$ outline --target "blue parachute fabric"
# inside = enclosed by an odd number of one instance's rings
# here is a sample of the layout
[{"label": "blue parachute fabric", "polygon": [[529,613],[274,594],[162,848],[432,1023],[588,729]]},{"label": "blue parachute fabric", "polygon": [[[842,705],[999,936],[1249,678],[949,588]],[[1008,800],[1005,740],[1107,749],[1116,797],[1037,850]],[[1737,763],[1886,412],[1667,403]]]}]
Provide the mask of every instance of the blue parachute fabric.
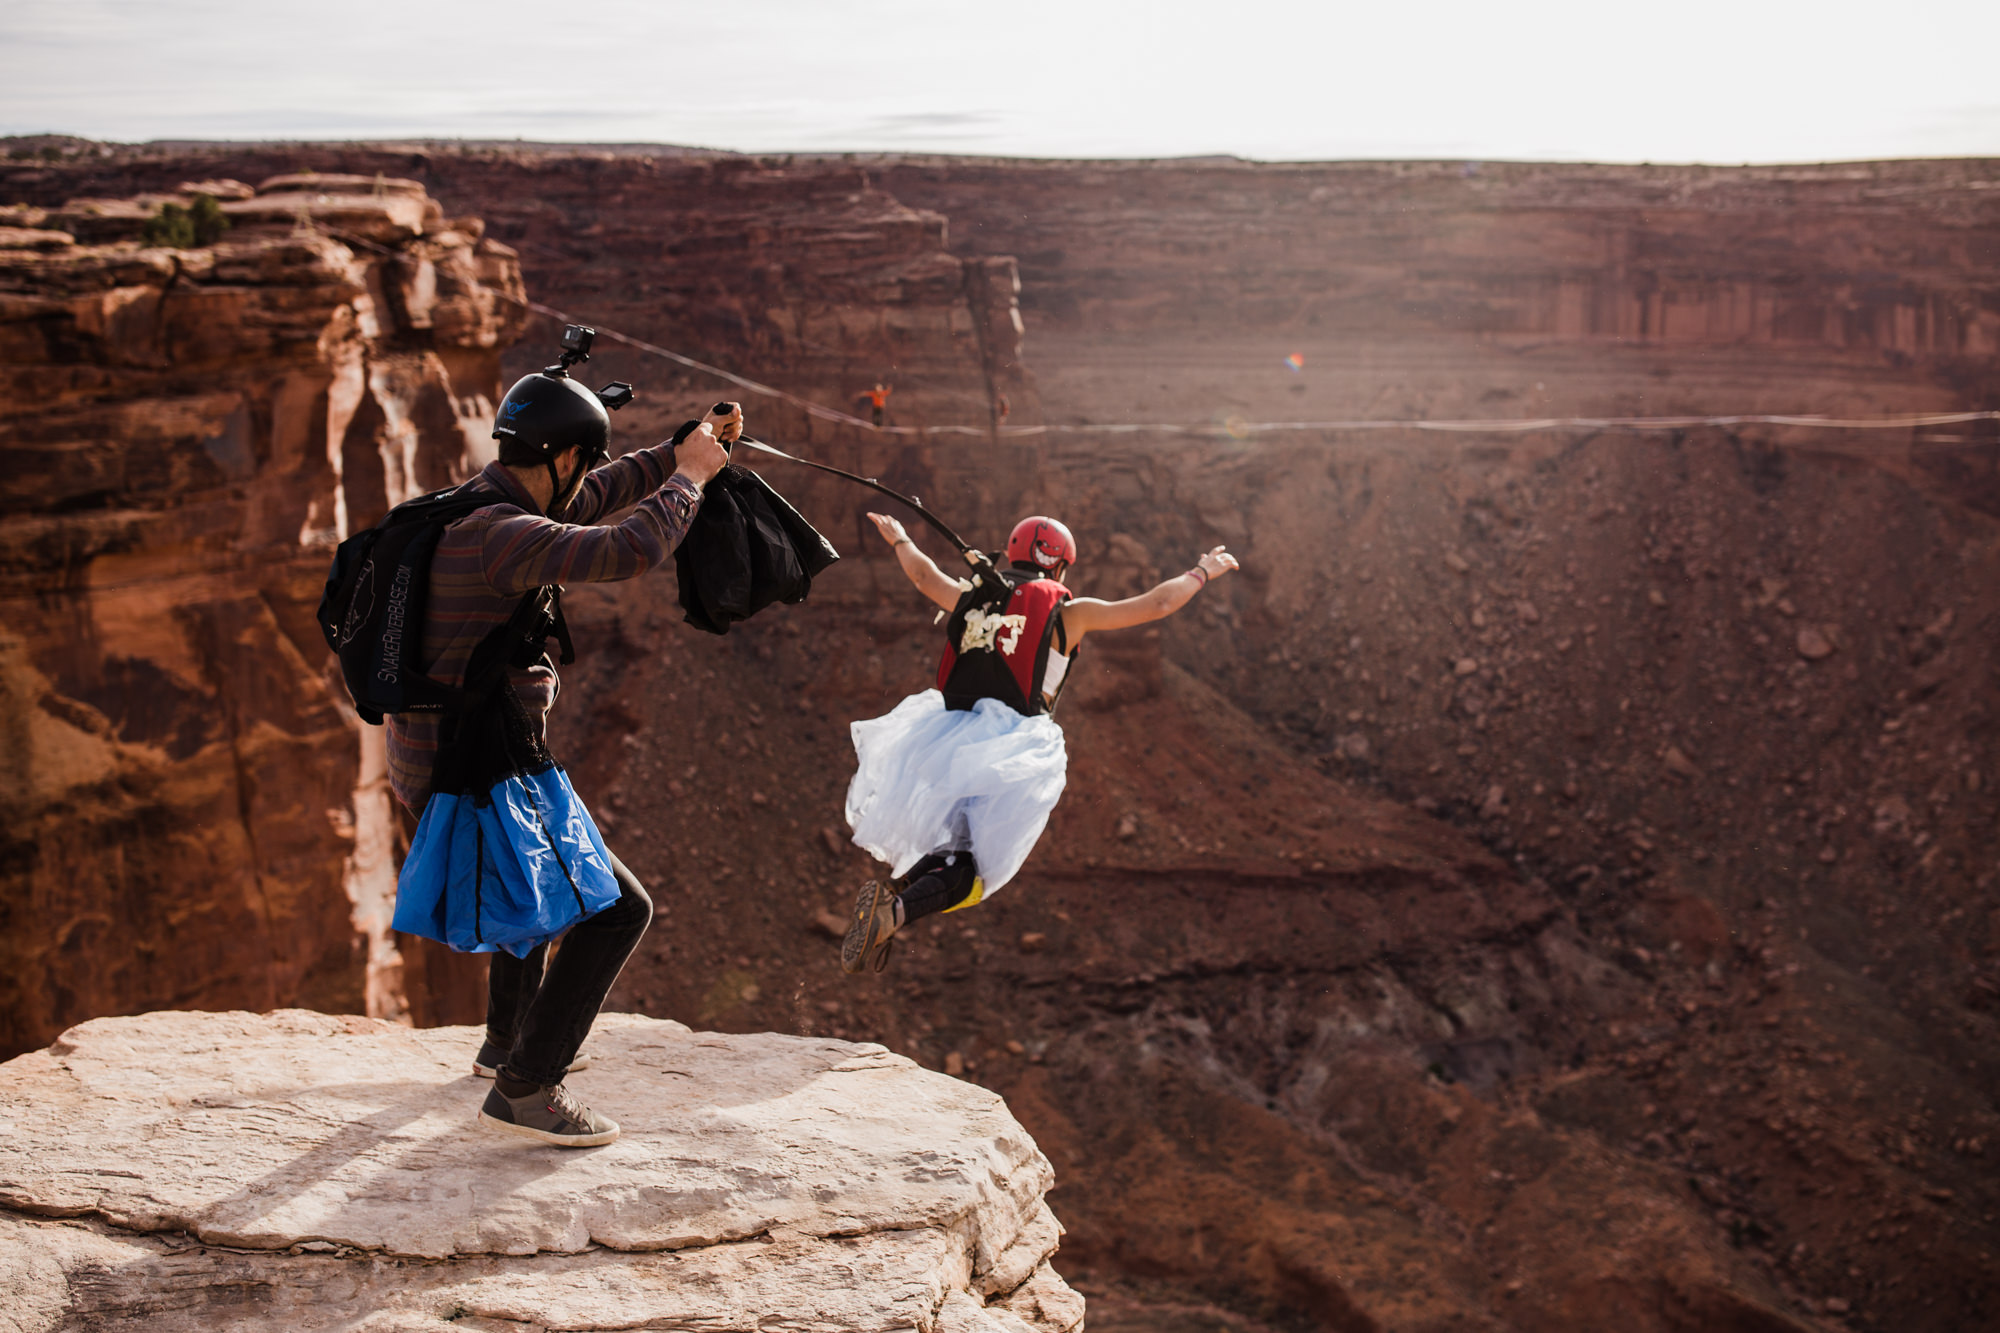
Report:
[{"label": "blue parachute fabric", "polygon": [[539,773],[509,776],[491,788],[486,801],[436,791],[429,799],[399,878],[394,930],[440,941],[457,952],[505,951],[522,958],[581,919],[617,902],[621,892],[599,830],[560,766]]}]

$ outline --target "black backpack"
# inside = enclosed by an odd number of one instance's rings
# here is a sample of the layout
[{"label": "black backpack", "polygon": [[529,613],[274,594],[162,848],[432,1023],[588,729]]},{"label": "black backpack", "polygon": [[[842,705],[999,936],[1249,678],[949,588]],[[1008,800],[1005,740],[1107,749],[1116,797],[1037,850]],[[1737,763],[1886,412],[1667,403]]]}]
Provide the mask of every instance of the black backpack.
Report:
[{"label": "black backpack", "polygon": [[[363,721],[380,726],[384,714],[449,712],[464,707],[469,693],[423,674],[418,668],[427,607],[431,561],[444,528],[480,508],[505,501],[493,492],[460,486],[412,499],[391,510],[377,525],[346,540],[337,549],[318,611],[318,620],[329,647],[337,655],[345,684]],[[561,639],[565,664],[573,659],[556,589],[538,588],[526,593],[509,621],[488,635],[535,641],[535,651],[551,631]],[[501,668],[523,652],[502,653]]]}]

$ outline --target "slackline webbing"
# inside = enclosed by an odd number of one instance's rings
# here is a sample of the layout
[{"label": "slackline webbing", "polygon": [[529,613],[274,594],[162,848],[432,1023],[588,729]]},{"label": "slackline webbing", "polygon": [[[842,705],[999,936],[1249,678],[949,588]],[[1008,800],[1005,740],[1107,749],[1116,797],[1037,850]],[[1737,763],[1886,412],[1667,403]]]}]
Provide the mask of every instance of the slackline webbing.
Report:
[{"label": "slackline webbing", "polygon": [[[1518,434],[1557,431],[1668,432],[1695,428],[1759,425],[1837,430],[1900,430],[2000,420],[2000,409],[1869,417],[1834,417],[1806,414],[1731,414],[1707,416],[1657,416],[1555,417],[1520,419],[1347,419],[1316,421],[1168,423],[1096,423],[998,427],[998,437],[1015,439],[1062,434],[1145,434],[1240,438],[1261,433],[1423,431],[1451,433]],[[751,392],[796,406],[815,418],[887,436],[916,437],[955,435],[993,438],[993,428],[958,425],[924,426],[883,426],[575,316],[538,302],[523,300],[526,309],[566,324],[588,324],[602,337],[723,380]],[[1997,439],[1961,443],[2000,443]]]}]

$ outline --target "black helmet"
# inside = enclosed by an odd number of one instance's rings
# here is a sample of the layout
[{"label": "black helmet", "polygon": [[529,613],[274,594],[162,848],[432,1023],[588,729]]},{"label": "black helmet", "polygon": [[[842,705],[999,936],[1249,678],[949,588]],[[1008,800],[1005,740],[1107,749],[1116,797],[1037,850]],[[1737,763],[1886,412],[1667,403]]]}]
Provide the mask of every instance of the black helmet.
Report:
[{"label": "black helmet", "polygon": [[572,446],[580,448],[587,469],[609,454],[610,415],[601,397],[567,375],[560,367],[552,367],[521,378],[507,393],[496,414],[493,438],[500,440],[499,461],[512,467],[549,462]]}]

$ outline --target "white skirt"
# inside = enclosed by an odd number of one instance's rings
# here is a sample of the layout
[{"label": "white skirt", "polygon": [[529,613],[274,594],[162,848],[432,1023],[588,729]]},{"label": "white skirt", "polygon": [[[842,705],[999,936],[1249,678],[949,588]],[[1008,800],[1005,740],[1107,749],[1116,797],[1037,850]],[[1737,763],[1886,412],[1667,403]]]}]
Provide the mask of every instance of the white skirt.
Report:
[{"label": "white skirt", "polygon": [[854,843],[891,866],[891,875],[901,876],[923,856],[938,851],[971,850],[988,897],[1014,877],[1039,839],[1066,783],[1066,749],[1062,729],[1048,716],[1026,717],[996,699],[980,700],[972,710],[948,710],[939,691],[931,689],[905,699],[889,715],[850,724],[859,763],[845,803]]}]

